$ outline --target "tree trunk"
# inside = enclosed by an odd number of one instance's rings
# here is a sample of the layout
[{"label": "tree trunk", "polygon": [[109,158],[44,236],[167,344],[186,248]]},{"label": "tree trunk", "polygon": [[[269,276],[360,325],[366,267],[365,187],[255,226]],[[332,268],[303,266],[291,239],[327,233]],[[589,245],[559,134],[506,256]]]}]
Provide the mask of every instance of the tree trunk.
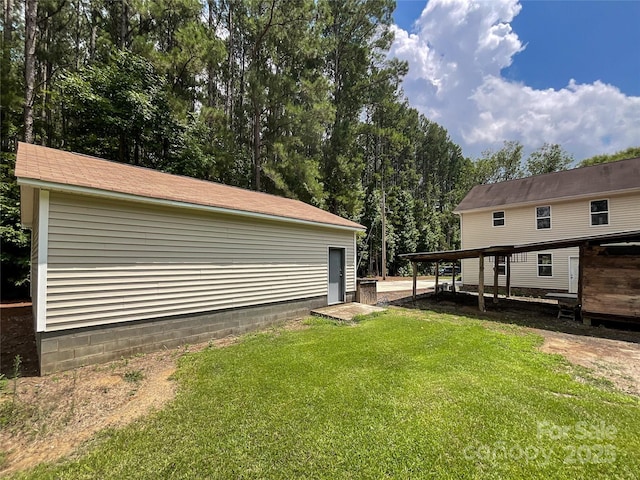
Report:
[{"label": "tree trunk", "polygon": [[3,36],[3,40],[7,49],[12,39],[12,32],[13,24],[12,20],[13,0],[4,0],[4,11]]},{"label": "tree trunk", "polygon": [[122,6],[120,26],[120,48],[124,49],[128,46],[127,43],[128,32],[129,12],[129,8],[127,2],[129,0],[122,0]]},{"label": "tree trunk", "polygon": [[261,187],[261,183],[260,146],[260,112],[257,106],[254,103],[253,124],[253,142],[254,176],[254,187],[256,191],[260,191]]},{"label": "tree trunk", "polygon": [[[217,71],[212,61],[207,67],[208,73],[207,96],[206,104],[210,107],[216,106],[217,91],[216,80],[216,75]],[[215,31],[214,6],[214,0],[208,0],[208,23],[209,35],[215,35]]]},{"label": "tree trunk", "polygon": [[37,12],[37,8],[38,4],[37,0],[25,0],[25,92],[24,115],[24,139],[26,143],[33,143],[33,107],[35,96],[35,80],[36,58],[35,54],[36,44]]},{"label": "tree trunk", "polygon": [[81,25],[81,11],[80,2],[77,5],[76,17],[75,32],[75,46],[75,68],[76,70],[80,69],[81,63],[81,44],[82,40]]},{"label": "tree trunk", "polygon": [[37,80],[38,85],[41,85],[43,94],[41,100],[40,122],[44,126],[45,132],[44,137],[39,140],[42,145],[51,146],[52,127],[50,103],[51,98],[50,89],[50,81],[52,73],[52,65],[49,54],[49,47],[52,43],[52,38],[50,23],[50,19],[46,16],[44,25],[41,24],[41,33],[39,41],[44,60],[40,62],[39,76]]},{"label": "tree trunk", "polygon": [[122,163],[128,163],[128,155],[126,155],[126,143],[125,134],[121,132],[119,136],[119,144],[118,161]]},{"label": "tree trunk", "polygon": [[98,31],[97,18],[99,14],[97,8],[92,4],[91,13],[91,30],[89,44],[89,58],[92,62],[95,57],[96,46],[97,34]]},{"label": "tree trunk", "polygon": [[[2,63],[0,67],[0,83],[7,82],[10,77],[10,72],[13,67],[11,59],[13,28],[13,0],[5,0],[3,13],[4,17],[3,29],[2,59]],[[4,105],[0,110],[0,125],[2,128],[0,131],[0,144],[3,152],[9,150],[10,140],[9,135],[7,135],[7,109]],[[2,84],[1,87],[8,91],[9,85]]]},{"label": "tree trunk", "polygon": [[231,124],[233,105],[232,95],[233,75],[234,35],[233,28],[233,2],[229,1],[228,22],[229,37],[228,46],[228,51],[227,66],[228,70],[227,75],[226,89],[225,108],[229,120],[229,124]]}]

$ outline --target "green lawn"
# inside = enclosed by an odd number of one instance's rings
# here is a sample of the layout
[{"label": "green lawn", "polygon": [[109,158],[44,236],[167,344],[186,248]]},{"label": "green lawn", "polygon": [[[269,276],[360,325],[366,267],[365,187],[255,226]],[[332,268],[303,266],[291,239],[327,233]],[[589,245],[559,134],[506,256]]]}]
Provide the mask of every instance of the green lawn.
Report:
[{"label": "green lawn", "polygon": [[379,316],[365,319],[355,326],[339,325],[323,320],[310,320],[308,329],[296,331],[276,330],[244,337],[240,343],[224,348],[213,348],[183,358],[177,375],[182,389],[172,406],[125,429],[104,434],[88,452],[75,461],[39,467],[26,478],[418,478],[638,478],[640,470],[640,400],[617,392],[602,382],[590,381],[583,371],[571,368],[562,358],[537,352],[541,339],[513,326],[503,332],[476,320],[436,313],[395,310]]}]

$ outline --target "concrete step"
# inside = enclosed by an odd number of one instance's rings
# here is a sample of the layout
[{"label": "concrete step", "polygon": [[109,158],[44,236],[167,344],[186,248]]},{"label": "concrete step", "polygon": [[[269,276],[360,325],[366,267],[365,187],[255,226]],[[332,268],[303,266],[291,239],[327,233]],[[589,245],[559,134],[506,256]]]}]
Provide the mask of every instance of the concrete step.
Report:
[{"label": "concrete step", "polygon": [[350,303],[338,304],[320,308],[311,311],[311,315],[346,321],[350,321],[357,315],[364,315],[376,312],[381,312],[386,310],[385,308],[353,302]]}]

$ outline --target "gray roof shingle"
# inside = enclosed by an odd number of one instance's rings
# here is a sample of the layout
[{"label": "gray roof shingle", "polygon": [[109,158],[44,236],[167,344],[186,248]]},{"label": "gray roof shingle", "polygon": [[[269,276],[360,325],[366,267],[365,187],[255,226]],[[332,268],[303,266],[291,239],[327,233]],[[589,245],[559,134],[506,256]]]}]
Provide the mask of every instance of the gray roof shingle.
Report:
[{"label": "gray roof shingle", "polygon": [[550,201],[573,197],[604,194],[628,190],[640,189],[640,157],[579,168],[491,184],[478,185],[472,188],[456,208],[454,212],[462,212],[472,210],[543,201]]},{"label": "gray roof shingle", "polygon": [[353,229],[365,229],[362,225],[300,201],[197,179],[165,173],[147,168],[133,166],[60,150],[19,142],[14,175],[20,179],[28,179],[53,183],[62,186],[67,185],[186,203],[298,220]]}]

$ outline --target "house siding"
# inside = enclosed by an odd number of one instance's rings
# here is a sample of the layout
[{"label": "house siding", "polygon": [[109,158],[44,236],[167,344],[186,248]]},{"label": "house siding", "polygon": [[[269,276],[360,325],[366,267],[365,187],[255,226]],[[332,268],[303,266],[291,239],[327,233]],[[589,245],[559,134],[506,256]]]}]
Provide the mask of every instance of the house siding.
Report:
[{"label": "house siding", "polygon": [[[633,230],[640,228],[640,192],[609,195],[599,194],[589,198],[565,201],[543,201],[526,206],[510,207],[498,207],[476,212],[463,212],[461,216],[462,248],[475,248],[496,245],[513,245]],[[561,290],[569,290],[569,257],[579,256],[578,248],[566,248],[527,253],[515,258],[521,260],[526,256],[527,261],[511,261],[511,286],[516,287]],[[590,226],[590,200],[608,199],[609,203],[609,225]],[[478,285],[478,259],[463,260],[463,285]],[[553,257],[553,277],[538,277],[537,260],[537,253],[551,253]],[[551,229],[536,230],[536,208],[540,206],[551,206]],[[492,227],[492,211],[505,210],[505,227]],[[488,259],[485,265],[485,285],[493,286],[493,262]],[[500,276],[498,285],[506,286],[506,276]]]},{"label": "house siding", "polygon": [[48,243],[47,331],[51,331],[205,312],[326,296],[328,272],[328,247],[340,247],[346,250],[346,293],[355,291],[354,231],[263,220],[245,219],[236,216],[193,211],[179,208],[163,207],[53,192],[50,197]]}]

